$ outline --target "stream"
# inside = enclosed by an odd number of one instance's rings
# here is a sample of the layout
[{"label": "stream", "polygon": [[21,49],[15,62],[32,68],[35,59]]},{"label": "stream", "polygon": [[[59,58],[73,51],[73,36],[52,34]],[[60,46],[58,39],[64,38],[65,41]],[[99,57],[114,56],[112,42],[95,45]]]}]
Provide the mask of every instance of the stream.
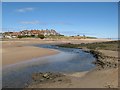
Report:
[{"label": "stream", "polygon": [[26,87],[24,86],[32,81],[31,74],[37,72],[53,72],[70,73],[79,72],[88,71],[94,68],[95,66],[95,65],[91,63],[96,60],[95,59],[90,53],[87,53],[83,51],[80,49],[70,48],[66,48],[58,47],[54,45],[41,44],[33,45],[33,46],[43,48],[47,48],[59,51],[60,53],[53,55],[43,57],[35,58],[31,60],[27,60],[27,61],[11,65],[4,67],[3,66],[2,73],[2,84],[3,88],[21,88]]}]

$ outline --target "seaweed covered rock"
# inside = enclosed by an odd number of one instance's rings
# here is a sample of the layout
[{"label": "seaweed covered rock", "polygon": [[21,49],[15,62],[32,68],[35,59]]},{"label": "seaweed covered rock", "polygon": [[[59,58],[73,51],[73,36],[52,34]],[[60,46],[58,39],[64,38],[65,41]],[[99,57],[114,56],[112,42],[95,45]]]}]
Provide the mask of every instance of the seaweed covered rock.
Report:
[{"label": "seaweed covered rock", "polygon": [[55,73],[47,72],[43,73],[39,72],[40,73],[33,73],[32,76],[32,80],[36,82],[42,82],[51,81],[57,78],[65,76],[63,74],[59,73]]},{"label": "seaweed covered rock", "polygon": [[98,51],[94,50],[90,50],[90,52],[96,59],[96,61],[94,62],[92,62],[98,66],[102,67],[103,68],[117,68],[118,66],[118,58],[114,57],[106,56],[102,53]]}]

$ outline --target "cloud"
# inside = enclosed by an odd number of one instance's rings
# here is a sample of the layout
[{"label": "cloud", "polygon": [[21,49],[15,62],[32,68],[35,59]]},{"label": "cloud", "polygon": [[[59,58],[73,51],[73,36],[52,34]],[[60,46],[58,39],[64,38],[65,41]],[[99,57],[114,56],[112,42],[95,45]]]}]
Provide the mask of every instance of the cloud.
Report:
[{"label": "cloud", "polygon": [[23,8],[17,9],[17,12],[27,12],[32,11],[36,8],[30,7],[26,7],[28,8]]},{"label": "cloud", "polygon": [[40,22],[38,21],[22,21],[19,23],[24,24],[40,24]]},{"label": "cloud", "polygon": [[48,23],[42,22],[36,20],[34,21],[22,21],[19,23],[24,24],[43,24],[44,25]]},{"label": "cloud", "polygon": [[37,20],[33,20],[35,21],[22,21],[19,23],[24,24],[34,24],[47,25],[74,25],[72,23],[64,22],[41,22]]}]

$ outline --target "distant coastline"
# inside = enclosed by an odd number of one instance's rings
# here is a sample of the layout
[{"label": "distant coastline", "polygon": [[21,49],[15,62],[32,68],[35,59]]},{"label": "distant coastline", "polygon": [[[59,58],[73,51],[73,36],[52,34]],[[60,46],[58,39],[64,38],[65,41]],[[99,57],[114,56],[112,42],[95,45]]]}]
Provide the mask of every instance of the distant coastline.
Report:
[{"label": "distant coastline", "polygon": [[100,39],[104,39],[115,40],[120,40],[120,38],[98,38]]},{"label": "distant coastline", "polygon": [[120,40],[120,38],[110,38],[113,40]]}]

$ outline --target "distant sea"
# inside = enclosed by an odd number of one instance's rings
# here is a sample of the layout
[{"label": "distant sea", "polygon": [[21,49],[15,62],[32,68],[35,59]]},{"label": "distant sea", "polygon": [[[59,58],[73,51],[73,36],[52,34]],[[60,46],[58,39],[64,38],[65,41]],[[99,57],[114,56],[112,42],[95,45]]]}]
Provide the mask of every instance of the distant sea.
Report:
[{"label": "distant sea", "polygon": [[110,38],[113,40],[120,40],[120,38]]},{"label": "distant sea", "polygon": [[120,40],[120,38],[102,38],[100,39],[105,39],[116,40]]}]

